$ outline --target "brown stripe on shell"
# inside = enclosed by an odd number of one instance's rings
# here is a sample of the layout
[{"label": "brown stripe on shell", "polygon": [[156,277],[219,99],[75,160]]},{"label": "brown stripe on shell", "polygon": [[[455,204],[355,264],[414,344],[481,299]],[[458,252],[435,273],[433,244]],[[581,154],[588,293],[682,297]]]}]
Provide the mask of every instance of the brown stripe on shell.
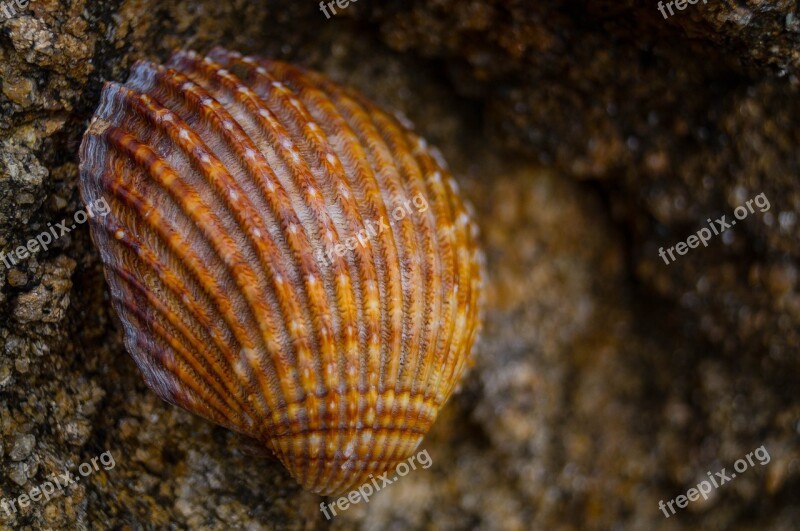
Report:
[{"label": "brown stripe on shell", "polygon": [[[87,204],[106,197],[112,212],[92,221],[92,236],[101,252],[114,305],[124,325],[126,346],[149,384],[163,398],[219,424],[262,440],[305,488],[323,494],[342,493],[396,466],[413,452],[462,377],[478,328],[483,259],[477,246],[477,230],[451,176],[421,138],[356,92],[337,85],[318,74],[285,63],[249,57],[217,47],[206,58],[189,51],[176,52],[165,66],[138,62],[124,86],[108,83],[81,149],[81,192]],[[394,217],[397,206],[407,209],[401,220]]]}]

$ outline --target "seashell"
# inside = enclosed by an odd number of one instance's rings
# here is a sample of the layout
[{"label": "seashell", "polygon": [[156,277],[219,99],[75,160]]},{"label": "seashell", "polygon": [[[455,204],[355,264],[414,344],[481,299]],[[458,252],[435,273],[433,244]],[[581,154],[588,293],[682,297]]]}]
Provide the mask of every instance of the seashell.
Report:
[{"label": "seashell", "polygon": [[105,198],[110,213],[92,218],[92,237],[100,251],[113,303],[124,327],[125,344],[149,386],[165,400],[263,443],[303,487],[320,494],[341,493],[391,469],[414,451],[463,375],[478,328],[483,256],[477,246],[477,229],[440,157],[422,139],[360,95],[309,71],[282,62],[250,57],[216,47],[206,58],[189,51],[176,51],[165,66],[139,61],[125,84],[106,83],[98,108],[81,146],[81,193],[86,204]]}]

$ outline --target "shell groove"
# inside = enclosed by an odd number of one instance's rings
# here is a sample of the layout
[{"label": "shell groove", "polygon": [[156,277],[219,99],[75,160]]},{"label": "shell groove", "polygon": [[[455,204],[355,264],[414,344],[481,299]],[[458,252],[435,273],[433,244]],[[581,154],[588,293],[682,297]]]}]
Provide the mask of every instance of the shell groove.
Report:
[{"label": "shell groove", "polygon": [[190,51],[176,51],[165,66],[137,62],[125,84],[107,83],[81,147],[81,193],[87,205],[103,197],[111,207],[108,216],[92,218],[92,236],[101,253],[111,297],[124,328],[126,346],[149,385],[162,398],[221,425],[261,440],[305,488],[321,494],[341,493],[391,469],[413,452],[462,376],[477,332],[482,263],[475,226],[451,176],[421,138],[357,93],[300,67],[214,48],[206,58]]}]

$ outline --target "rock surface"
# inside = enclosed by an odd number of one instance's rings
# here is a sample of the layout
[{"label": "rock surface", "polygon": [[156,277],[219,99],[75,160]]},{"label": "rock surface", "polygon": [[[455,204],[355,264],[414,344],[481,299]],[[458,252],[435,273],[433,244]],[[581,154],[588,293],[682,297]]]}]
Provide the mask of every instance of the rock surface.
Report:
[{"label": "rock surface", "polygon": [[[0,528],[397,529],[754,529],[793,529],[800,518],[800,264],[799,102],[800,24],[794,2],[697,2],[665,20],[654,3],[496,0],[360,0],[327,19],[313,2],[113,1],[35,0],[9,17],[0,7],[0,254],[0,328],[0,500],[12,500],[70,470],[75,483],[9,514],[0,505]],[[485,328],[473,369],[422,445],[433,461],[328,522],[318,508],[322,499],[299,490],[276,463],[256,456],[240,438],[160,401],[144,384],[121,342],[121,331],[110,310],[99,261],[84,225],[62,235],[44,250],[17,252],[32,238],[82,209],[77,192],[77,147],[106,79],[124,80],[132,63],[141,58],[163,61],[175,46],[206,50],[215,44],[293,61],[322,71],[411,118],[418,131],[440,147],[479,214],[490,276]],[[678,496],[763,445],[771,456],[667,519],[657,506]],[[761,193],[770,203],[668,265],[657,253],[687,238]],[[114,463],[95,459],[109,451]]]}]

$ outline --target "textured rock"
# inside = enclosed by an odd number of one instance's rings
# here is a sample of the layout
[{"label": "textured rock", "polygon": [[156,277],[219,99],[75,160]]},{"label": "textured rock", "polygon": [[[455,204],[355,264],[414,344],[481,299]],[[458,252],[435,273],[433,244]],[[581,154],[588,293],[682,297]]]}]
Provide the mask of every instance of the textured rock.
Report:
[{"label": "textured rock", "polygon": [[22,435],[17,437],[15,441],[12,449],[9,453],[9,457],[14,461],[21,461],[29,456],[35,445],[35,437],[29,434],[27,435]]},{"label": "textured rock", "polygon": [[[51,248],[0,272],[0,498],[14,497],[110,449],[115,468],[97,471],[47,502],[33,502],[8,519],[0,507],[1,524],[15,529],[116,527],[289,528],[609,529],[793,529],[800,518],[800,407],[797,402],[800,336],[800,199],[797,118],[800,23],[793,2],[700,2],[664,21],[654,3],[496,0],[359,1],[328,20],[313,2],[211,2],[36,0],[11,20],[0,18],[0,252],[7,253],[81,208],[77,193],[77,147],[105,79],[124,80],[131,63],[140,58],[162,61],[175,46],[206,50],[215,44],[285,59],[322,70],[409,117],[423,135],[441,148],[478,212],[489,263],[490,293],[485,331],[475,366],[423,445],[434,465],[411,473],[328,523],[319,511],[320,498],[299,491],[276,463],[251,456],[246,441],[159,401],[144,385],[121,343],[121,332],[110,310],[96,253],[83,226],[57,240]],[[657,504],[675,497],[763,444],[772,456],[768,465],[754,467],[666,521]],[[771,206],[667,266],[658,254],[763,191]],[[32,435],[34,446],[17,462],[10,454]]]}]

